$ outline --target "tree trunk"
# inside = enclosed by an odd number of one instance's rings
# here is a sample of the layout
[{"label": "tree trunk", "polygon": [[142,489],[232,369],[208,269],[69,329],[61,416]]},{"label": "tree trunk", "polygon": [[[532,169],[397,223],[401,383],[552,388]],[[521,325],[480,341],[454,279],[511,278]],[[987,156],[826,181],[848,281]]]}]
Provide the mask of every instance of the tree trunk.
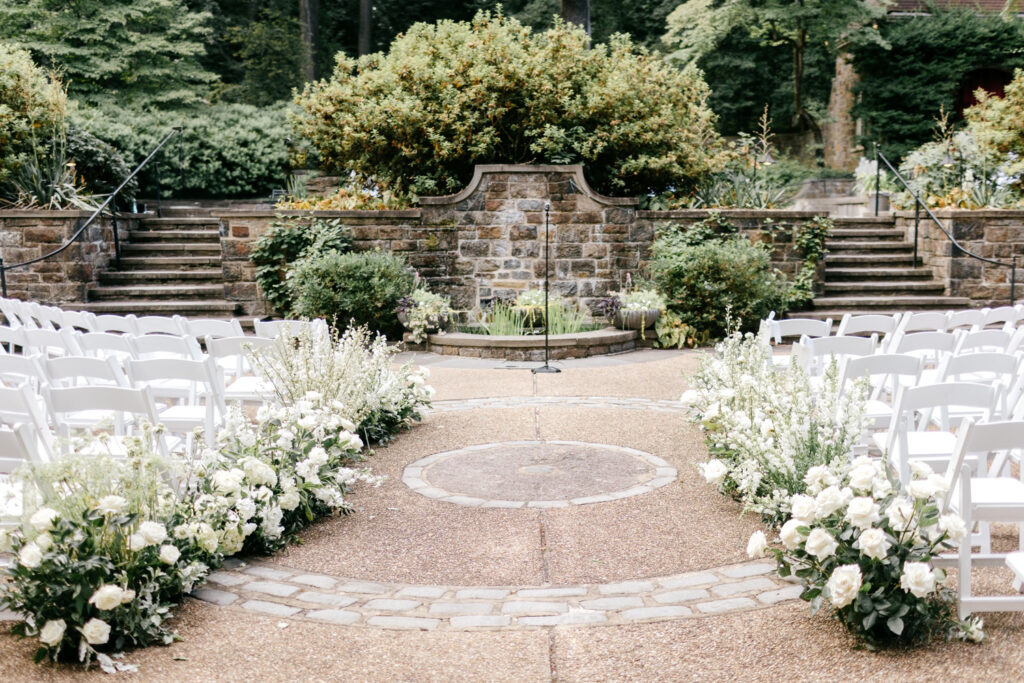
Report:
[{"label": "tree trunk", "polygon": [[316,76],[315,59],[315,37],[318,9],[317,0],[299,0],[299,11],[302,73],[305,80],[310,81],[315,80]]},{"label": "tree trunk", "polygon": [[589,36],[591,32],[590,11],[590,4],[589,0],[561,0],[561,16],[566,22],[582,26]]},{"label": "tree trunk", "polygon": [[359,7],[358,55],[361,56],[368,54],[372,51],[371,43],[372,33],[372,4],[371,0],[360,0]]},{"label": "tree trunk", "polygon": [[793,43],[793,67],[794,123],[804,131],[811,131],[814,136],[815,143],[819,145],[822,143],[822,132],[820,126],[803,106],[802,97],[802,85],[804,70],[804,50],[806,42],[806,33],[804,29],[800,29]]}]

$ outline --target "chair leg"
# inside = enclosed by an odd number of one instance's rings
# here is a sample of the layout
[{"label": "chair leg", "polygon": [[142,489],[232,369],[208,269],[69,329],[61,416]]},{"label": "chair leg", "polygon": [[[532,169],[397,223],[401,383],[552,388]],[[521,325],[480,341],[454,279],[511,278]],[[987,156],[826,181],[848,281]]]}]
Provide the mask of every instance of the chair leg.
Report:
[{"label": "chair leg", "polygon": [[991,547],[990,524],[986,521],[978,521],[979,552],[983,554],[991,554]]},{"label": "chair leg", "polygon": [[959,597],[958,608],[959,618],[964,619],[970,614],[970,610],[965,606],[970,597],[971,563],[971,557],[972,547],[971,534],[967,533],[960,542],[958,558],[958,591]]}]

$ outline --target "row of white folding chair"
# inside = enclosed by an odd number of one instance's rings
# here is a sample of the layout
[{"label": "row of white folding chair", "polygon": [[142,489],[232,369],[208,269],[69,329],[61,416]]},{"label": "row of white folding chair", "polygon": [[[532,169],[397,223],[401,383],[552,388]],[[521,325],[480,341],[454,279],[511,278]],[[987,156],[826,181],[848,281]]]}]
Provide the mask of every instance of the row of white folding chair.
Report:
[{"label": "row of white folding chair", "polygon": [[45,463],[38,450],[36,432],[32,425],[27,423],[15,423],[11,425],[0,424],[0,529],[20,527],[23,497],[23,481],[11,476],[26,466],[36,466]]}]

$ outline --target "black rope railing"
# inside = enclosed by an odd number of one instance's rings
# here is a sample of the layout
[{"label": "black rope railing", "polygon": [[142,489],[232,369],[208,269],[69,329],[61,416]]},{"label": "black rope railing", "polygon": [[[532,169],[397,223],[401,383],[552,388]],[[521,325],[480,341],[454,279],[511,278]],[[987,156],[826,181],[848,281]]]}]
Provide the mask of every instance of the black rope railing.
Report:
[{"label": "black rope railing", "polygon": [[879,214],[881,164],[878,162],[883,162],[907,191],[911,194],[915,201],[914,240],[914,248],[913,265],[917,267],[918,257],[918,238],[920,215],[920,209],[923,208],[927,215],[946,236],[957,250],[967,256],[983,262],[1011,269],[1010,278],[1010,305],[1015,305],[1015,293],[1017,258],[1014,254],[1009,263],[975,254],[961,245],[958,241],[914,190],[910,186],[900,173],[880,151],[877,142],[874,146],[876,168],[875,215]]},{"label": "black rope railing", "polygon": [[114,218],[113,227],[114,231],[115,263],[120,263],[120,243],[117,230],[116,215],[116,198],[123,189],[160,151],[172,137],[181,133],[183,127],[179,126],[172,129],[150,153],[125,179],[88,218],[85,222],[78,226],[73,235],[60,247],[46,254],[23,262],[10,265],[6,265],[0,256],[0,293],[3,297],[7,298],[7,271],[35,264],[61,253],[73,244],[108,207],[112,207],[111,214]]}]

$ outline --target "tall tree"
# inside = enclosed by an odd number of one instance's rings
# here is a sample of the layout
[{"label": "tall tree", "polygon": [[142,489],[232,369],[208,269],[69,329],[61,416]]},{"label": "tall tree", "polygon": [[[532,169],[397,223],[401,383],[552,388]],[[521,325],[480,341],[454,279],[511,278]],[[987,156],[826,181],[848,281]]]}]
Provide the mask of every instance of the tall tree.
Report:
[{"label": "tall tree", "polygon": [[372,14],[372,0],[359,0],[359,24],[358,47],[358,53],[360,56],[371,53],[372,31],[372,23],[373,19]]},{"label": "tall tree", "polygon": [[0,39],[29,50],[40,64],[59,69],[68,83],[70,92],[88,100],[111,100],[123,105],[136,103],[155,107],[181,105],[200,100],[217,77],[202,67],[199,61],[211,32],[208,23],[212,17],[208,12],[191,12],[182,0],[3,0],[0,4]]},{"label": "tall tree", "polygon": [[590,9],[590,4],[589,0],[561,0],[561,16],[567,23],[571,23],[583,27],[589,36],[591,32]]},{"label": "tall tree", "polygon": [[318,21],[318,0],[299,0],[299,20],[301,44],[302,48],[301,56],[302,72],[304,77],[308,82],[316,79],[316,68],[314,56],[316,52],[316,33]]},{"label": "tall tree", "polygon": [[668,31],[663,40],[676,50],[672,56],[685,64],[692,64],[712,50],[735,28],[742,28],[765,45],[787,45],[791,54],[791,76],[794,124],[814,134],[816,142],[822,143],[822,131],[817,119],[806,106],[804,89],[805,59],[809,46],[823,44],[833,51],[842,50],[852,44],[867,42],[884,43],[874,23],[885,14],[888,3],[884,0],[687,0],[668,16]]}]

